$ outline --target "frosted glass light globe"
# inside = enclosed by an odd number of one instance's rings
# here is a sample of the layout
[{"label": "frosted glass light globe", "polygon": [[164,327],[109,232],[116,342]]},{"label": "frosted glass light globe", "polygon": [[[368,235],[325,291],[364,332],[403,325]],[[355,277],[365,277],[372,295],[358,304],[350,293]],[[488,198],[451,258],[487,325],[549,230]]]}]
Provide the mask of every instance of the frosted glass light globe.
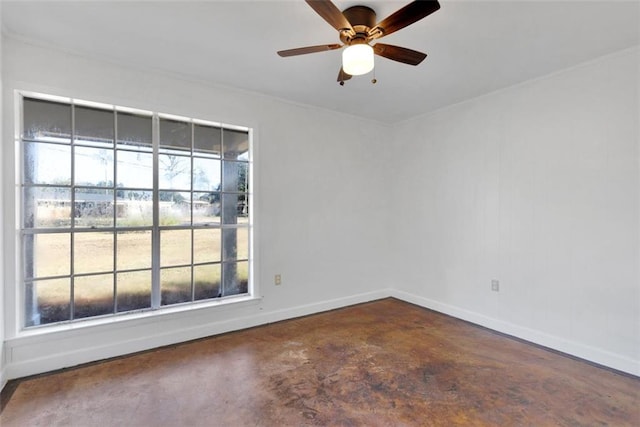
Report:
[{"label": "frosted glass light globe", "polygon": [[367,44],[356,44],[347,47],[343,52],[342,56],[343,58],[343,69],[345,73],[354,76],[366,74],[374,68],[374,55],[373,48]]}]

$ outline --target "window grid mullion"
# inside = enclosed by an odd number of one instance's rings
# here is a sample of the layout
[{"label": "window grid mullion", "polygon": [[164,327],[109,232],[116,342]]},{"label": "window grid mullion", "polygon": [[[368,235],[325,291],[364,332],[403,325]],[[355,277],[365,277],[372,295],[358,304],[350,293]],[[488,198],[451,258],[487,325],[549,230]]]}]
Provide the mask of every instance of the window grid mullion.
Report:
[{"label": "window grid mullion", "polygon": [[225,245],[224,240],[224,230],[225,226],[224,221],[224,199],[225,191],[224,193],[225,179],[224,175],[225,165],[225,145],[224,136],[225,134],[223,126],[220,130],[220,190],[219,194],[220,200],[220,288],[219,292],[220,296],[226,296],[225,287],[225,276],[226,276],[224,264]]},{"label": "window grid mullion", "polygon": [[70,311],[69,316],[70,320],[75,320],[75,272],[74,268],[75,228],[75,169],[76,165],[75,158],[75,107],[73,103],[71,103],[71,133],[70,137],[71,153],[71,180],[70,197],[71,201],[70,206],[71,211],[70,214],[71,218],[70,225],[70,268]]},{"label": "window grid mullion", "polygon": [[191,147],[190,156],[190,183],[191,181],[190,190],[190,213],[191,247],[191,263],[190,267],[191,275],[191,302],[195,301],[195,270],[193,264],[194,264],[195,248],[194,250],[195,233],[193,225],[194,223],[194,151],[195,144],[194,139],[194,126],[192,120],[190,123],[190,143]]},{"label": "window grid mullion", "polygon": [[152,119],[152,145],[153,161],[152,168],[153,172],[152,207],[153,224],[152,231],[152,278],[151,301],[151,309],[159,309],[161,305],[160,284],[160,242],[159,213],[159,118],[157,114],[153,114]]},{"label": "window grid mullion", "polygon": [[113,265],[113,312],[115,315],[118,311],[118,291],[117,280],[118,276],[117,265],[118,240],[117,237],[118,233],[117,214],[117,196],[118,168],[118,156],[117,143],[118,127],[116,110],[114,106],[113,110],[113,151],[114,165],[113,184],[114,188],[113,217]]}]

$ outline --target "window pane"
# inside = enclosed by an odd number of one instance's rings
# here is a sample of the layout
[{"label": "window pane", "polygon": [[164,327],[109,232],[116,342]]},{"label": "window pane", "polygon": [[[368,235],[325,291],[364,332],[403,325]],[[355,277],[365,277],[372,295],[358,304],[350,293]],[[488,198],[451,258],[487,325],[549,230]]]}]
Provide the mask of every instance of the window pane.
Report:
[{"label": "window pane", "polygon": [[48,101],[24,98],[23,124],[24,122],[23,138],[47,141],[69,142],[71,134],[71,105]]},{"label": "window pane", "polygon": [[207,193],[194,193],[193,212],[193,224],[211,224],[220,222],[221,207],[220,198],[220,193],[214,192]]},{"label": "window pane", "polygon": [[159,184],[162,189],[190,190],[191,186],[191,165],[190,158],[185,156],[169,155],[161,154],[159,157]]},{"label": "window pane", "polygon": [[117,186],[131,188],[140,188],[151,189],[153,186],[153,158],[151,153],[117,150]]},{"label": "window pane", "polygon": [[146,271],[126,272],[117,274],[117,311],[119,312],[149,308],[151,305],[151,270]]},{"label": "window pane", "polygon": [[223,243],[223,261],[230,261],[248,259],[248,250],[249,246],[248,233],[248,228],[232,228],[230,229],[222,229]]},{"label": "window pane", "polygon": [[194,263],[216,262],[221,260],[221,246],[220,229],[197,229],[193,231],[194,247]]},{"label": "window pane", "polygon": [[223,224],[231,224],[246,223],[248,214],[248,206],[246,194],[223,194],[222,213],[222,218]]},{"label": "window pane", "polygon": [[150,116],[144,116],[118,112],[117,115],[117,140],[118,144],[130,145],[134,145],[151,148],[152,140],[152,120]]},{"label": "window pane", "polygon": [[74,281],[74,318],[83,318],[114,313],[113,286],[113,274],[103,274],[101,275],[96,275],[76,277]]},{"label": "window pane", "polygon": [[197,191],[220,191],[220,167],[221,161],[215,159],[193,158],[193,189]]},{"label": "window pane", "polygon": [[74,255],[73,259],[74,265],[74,274],[105,272],[112,271],[114,267],[113,257],[114,245],[114,237],[113,233],[97,233],[90,232],[86,233],[74,233]]},{"label": "window pane", "polygon": [[71,185],[71,147],[58,144],[36,143],[24,143],[24,183],[29,184],[40,184]]},{"label": "window pane", "polygon": [[75,147],[75,174],[74,181],[75,185],[79,185],[109,187],[113,186],[114,170],[113,150],[85,147]]},{"label": "window pane", "polygon": [[248,132],[225,129],[223,131],[223,144],[224,158],[233,160],[238,159],[248,160],[249,139]]},{"label": "window pane", "polygon": [[161,230],[161,253],[160,258],[162,267],[169,266],[191,264],[191,230]]},{"label": "window pane", "polygon": [[223,164],[223,191],[228,192],[248,192],[248,163],[244,162],[239,162],[225,161]]},{"label": "window pane", "polygon": [[186,122],[162,119],[160,121],[160,146],[174,149],[187,150],[191,150],[191,124]]},{"label": "window pane", "polygon": [[166,305],[246,293],[248,285],[249,248],[249,132],[207,124],[194,124],[191,119],[168,119],[171,116],[86,103],[81,105],[27,98],[22,101],[21,182],[22,259],[24,282],[25,324],[29,326],[152,308],[152,300]]},{"label": "window pane", "polygon": [[194,127],[194,151],[203,152],[219,157],[221,153],[221,144],[222,132],[220,128],[195,124]]},{"label": "window pane", "polygon": [[160,274],[161,302],[162,305],[167,305],[191,301],[191,267],[185,267],[183,268],[176,268],[162,269]]},{"label": "window pane", "polygon": [[144,268],[150,268],[151,264],[152,248],[151,231],[135,231],[131,232],[121,232],[117,233],[117,269],[120,270]]},{"label": "window pane", "polygon": [[70,274],[71,246],[71,233],[49,233],[47,234],[24,235],[23,240],[23,247],[25,254],[25,278],[37,278],[68,275]]},{"label": "window pane", "polygon": [[187,225],[191,224],[190,200],[191,194],[187,192],[175,192],[161,191],[159,194],[159,208],[160,226]]},{"label": "window pane", "polygon": [[151,226],[153,223],[153,196],[152,191],[122,190],[117,190],[116,211],[116,222],[118,227],[132,227]]},{"label": "window pane", "polygon": [[237,260],[249,260],[249,228],[245,227],[237,228],[237,239],[238,243],[237,250]]},{"label": "window pane", "polygon": [[248,261],[235,263],[232,262],[228,263],[223,263],[223,290],[222,295],[227,296],[231,295],[244,294],[248,292]]},{"label": "window pane", "polygon": [[59,187],[25,187],[24,192],[23,201],[24,205],[23,218],[25,228],[68,228],[71,224],[71,192],[69,188]]},{"label": "window pane", "polygon": [[25,288],[26,308],[26,325],[31,326],[51,323],[63,321],[70,319],[70,278],[62,278],[64,279],[43,280],[27,283]]},{"label": "window pane", "polygon": [[75,223],[77,227],[113,227],[113,190],[91,189],[86,189],[80,188],[75,190],[75,200],[74,213]]},{"label": "window pane", "polygon": [[75,142],[88,145],[107,146],[113,146],[114,134],[114,113],[111,111],[86,107],[75,106]]},{"label": "window pane", "polygon": [[221,264],[211,264],[205,265],[195,266],[193,270],[194,278],[194,299],[197,300],[216,298],[220,296],[221,268]]}]

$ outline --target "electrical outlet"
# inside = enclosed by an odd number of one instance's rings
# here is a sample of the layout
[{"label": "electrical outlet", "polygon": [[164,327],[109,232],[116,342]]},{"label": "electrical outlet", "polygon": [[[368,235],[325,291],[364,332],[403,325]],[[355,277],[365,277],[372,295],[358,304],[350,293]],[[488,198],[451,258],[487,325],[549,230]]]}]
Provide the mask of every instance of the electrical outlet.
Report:
[{"label": "electrical outlet", "polygon": [[274,279],[275,285],[281,285],[281,276],[280,274],[276,274]]},{"label": "electrical outlet", "polygon": [[499,280],[494,279],[492,280],[491,281],[491,290],[497,292],[499,292]]}]

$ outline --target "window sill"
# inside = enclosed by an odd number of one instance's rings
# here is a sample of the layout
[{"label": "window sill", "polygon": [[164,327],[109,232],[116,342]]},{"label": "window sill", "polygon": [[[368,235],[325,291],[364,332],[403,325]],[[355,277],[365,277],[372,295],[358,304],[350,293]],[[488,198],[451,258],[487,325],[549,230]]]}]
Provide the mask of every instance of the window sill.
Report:
[{"label": "window sill", "polygon": [[262,302],[262,297],[249,295],[240,297],[230,297],[218,299],[214,301],[199,303],[195,304],[191,303],[167,307],[162,307],[158,309],[110,315],[100,318],[65,322],[51,325],[44,325],[32,327],[19,331],[15,338],[24,338],[51,335],[72,331],[78,331],[104,327],[112,327],[119,324],[126,326],[127,323],[138,326],[156,322],[161,319],[188,313],[195,313],[215,308],[216,311],[238,308],[254,306]]}]

